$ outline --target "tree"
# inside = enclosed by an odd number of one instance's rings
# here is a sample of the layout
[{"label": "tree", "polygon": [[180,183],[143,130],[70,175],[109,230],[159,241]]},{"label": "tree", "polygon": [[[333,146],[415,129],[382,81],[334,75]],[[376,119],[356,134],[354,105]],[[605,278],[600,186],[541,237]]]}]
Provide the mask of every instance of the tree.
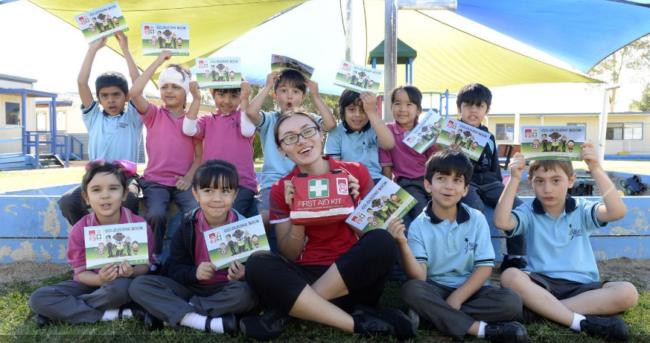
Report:
[{"label": "tree", "polygon": [[[605,58],[588,72],[589,76],[607,81],[612,84],[618,84],[623,68],[636,71],[644,70],[650,67],[650,35],[647,35],[634,41]],[[609,93],[610,112],[613,112],[616,101],[617,89],[612,89]]]},{"label": "tree", "polygon": [[641,100],[636,101],[638,100],[633,101],[630,107],[635,110],[644,111],[642,112],[650,111],[650,84],[647,84],[641,96]]}]

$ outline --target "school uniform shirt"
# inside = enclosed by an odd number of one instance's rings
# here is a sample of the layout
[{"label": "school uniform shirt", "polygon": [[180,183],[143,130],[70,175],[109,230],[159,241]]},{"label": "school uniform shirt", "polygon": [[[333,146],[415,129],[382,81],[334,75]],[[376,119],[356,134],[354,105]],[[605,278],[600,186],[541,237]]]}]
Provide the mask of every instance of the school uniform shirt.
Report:
[{"label": "school uniform shirt", "polygon": [[[467,281],[476,267],[485,266],[494,267],[495,255],[491,240],[490,230],[484,215],[480,212],[461,203],[457,204],[457,219],[452,222],[438,218],[433,212],[429,203],[426,208],[409,226],[408,245],[416,260],[427,265],[427,280],[436,282],[452,288],[459,288]],[[488,280],[484,285],[490,285]]]},{"label": "school uniform shirt", "polygon": [[541,202],[537,199],[524,203],[512,211],[517,223],[514,229],[505,233],[509,237],[520,235],[524,235],[527,246],[527,255],[528,265],[524,270],[539,273],[555,278],[559,278],[581,283],[599,282],[600,278],[595,258],[589,237],[593,231],[608,224],[597,221],[597,209],[602,203],[579,198],[574,198],[567,195],[564,211],[557,219],[545,212]]},{"label": "school uniform shirt", "polygon": [[[198,210],[197,214],[194,229],[195,230],[194,235],[195,239],[194,248],[194,265],[198,268],[202,262],[210,262],[210,258],[209,254],[203,233],[204,232],[212,229],[206,219],[202,210]],[[214,273],[211,279],[207,280],[198,280],[199,284],[209,285],[221,282],[227,282],[228,269],[227,267],[219,270]],[[238,217],[232,209],[228,214],[225,224],[229,224],[238,220]]]},{"label": "school uniform shirt", "polygon": [[[302,252],[295,262],[301,265],[330,265],[335,262],[338,257],[350,249],[359,240],[356,234],[343,219],[332,223],[319,225],[305,225],[305,244]],[[290,221],[290,206],[285,202],[284,182],[289,181],[301,172],[297,166],[290,173],[274,183],[271,189],[269,218],[271,224],[275,224]],[[343,169],[359,180],[360,190],[360,200],[373,188],[373,182],[366,167],[358,163],[341,161],[325,157],[324,158],[329,164],[330,170]]]},{"label": "school uniform shirt", "polygon": [[147,133],[146,148],[149,159],[143,177],[147,181],[173,187],[177,181],[177,177],[183,177],[189,170],[194,159],[194,138],[182,134],[182,125],[185,115],[185,111],[177,117],[173,116],[165,107],[159,107],[150,103],[147,110],[141,117],[143,122],[147,129]]},{"label": "school uniform shirt", "polygon": [[203,140],[203,153],[202,162],[214,159],[226,160],[236,166],[239,176],[239,184],[257,194],[257,181],[253,162],[254,158],[253,149],[253,145],[254,135],[250,137],[246,137],[241,134],[241,113],[239,108],[235,111],[226,115],[219,111],[199,118],[197,124],[197,131],[194,136],[196,139]]},{"label": "school uniform shirt", "polygon": [[[82,217],[72,228],[68,238],[67,256],[68,262],[73,269],[74,275],[73,280],[79,281],[78,275],[86,270],[86,260],[84,234],[84,228],[90,226],[96,226],[101,225],[93,212]],[[127,207],[121,207],[120,214],[119,224],[145,222],[145,219],[132,213]],[[150,265],[155,263],[154,253],[155,251],[155,242],[151,228],[147,224],[147,242],[149,261]],[[96,269],[92,271],[96,273],[100,270]]]},{"label": "school uniform shirt", "polygon": [[81,107],[82,113],[82,118],[88,132],[88,154],[90,160],[105,159],[108,163],[117,160],[126,160],[134,162],[138,161],[139,146],[141,140],[143,123],[134,105],[130,101],[125,111],[117,115],[110,115],[104,112],[96,101],[93,101],[88,108]]},{"label": "school uniform shirt", "polygon": [[423,178],[425,171],[425,165],[428,159],[437,149],[435,145],[426,150],[424,154],[420,154],[408,146],[403,141],[404,137],[409,133],[405,130],[397,123],[393,122],[386,124],[390,131],[393,135],[395,140],[395,146],[389,150],[379,149],[379,162],[382,167],[392,167],[394,180],[398,180],[403,177],[410,179],[414,179]]},{"label": "school uniform shirt", "polygon": [[368,168],[372,179],[379,179],[382,175],[382,170],[379,161],[379,156],[377,136],[375,130],[370,126],[359,131],[350,131],[345,127],[344,123],[339,123],[335,128],[328,133],[325,149],[325,155],[336,157],[341,160],[358,162],[364,165]]}]

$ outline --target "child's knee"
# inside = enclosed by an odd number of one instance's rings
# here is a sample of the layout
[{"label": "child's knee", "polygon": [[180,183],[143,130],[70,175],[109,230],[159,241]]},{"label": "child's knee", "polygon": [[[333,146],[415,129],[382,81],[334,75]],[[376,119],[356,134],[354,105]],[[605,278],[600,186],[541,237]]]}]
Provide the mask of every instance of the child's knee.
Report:
[{"label": "child's knee", "polygon": [[510,289],[502,289],[499,298],[502,303],[504,316],[508,318],[517,319],[521,317],[523,309],[523,302],[521,297],[514,291]]},{"label": "child's knee", "polygon": [[616,288],[618,296],[618,302],[623,308],[627,309],[632,307],[636,305],[639,298],[639,294],[635,286],[631,283],[626,281],[616,282]]},{"label": "child's knee", "polygon": [[129,289],[133,279],[119,278],[102,286],[104,290],[106,295],[110,298],[110,303],[117,304],[124,304],[130,301]]},{"label": "child's knee", "polygon": [[426,288],[424,287],[425,281],[411,279],[403,284],[400,290],[400,297],[405,303],[411,307],[416,307],[415,305],[422,303],[422,299],[426,296]]},{"label": "child's knee", "polygon": [[501,286],[507,288],[516,289],[520,286],[525,282],[531,279],[523,272],[517,268],[511,267],[502,272],[500,278]]},{"label": "child's knee", "polygon": [[34,313],[42,313],[42,307],[46,305],[43,302],[43,301],[47,295],[48,291],[47,288],[49,287],[41,287],[32,293],[29,299],[28,304]]}]

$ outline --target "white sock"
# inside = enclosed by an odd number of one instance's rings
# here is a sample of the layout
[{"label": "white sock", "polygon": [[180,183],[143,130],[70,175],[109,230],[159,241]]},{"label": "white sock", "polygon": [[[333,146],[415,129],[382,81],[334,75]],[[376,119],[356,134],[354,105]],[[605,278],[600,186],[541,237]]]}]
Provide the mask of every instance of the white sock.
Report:
[{"label": "white sock", "polygon": [[211,331],[216,333],[223,334],[224,332],[223,321],[221,317],[217,318],[213,318],[210,324],[210,327]]},{"label": "white sock", "polygon": [[122,318],[133,318],[133,314],[131,309],[127,308],[122,310]]},{"label": "white sock", "polygon": [[101,321],[113,321],[117,319],[119,314],[119,309],[112,309],[110,310],[106,310],[103,315],[101,319]]},{"label": "white sock", "polygon": [[[196,329],[201,331],[205,330],[205,324],[208,317],[192,312],[185,315],[181,321],[180,324],[184,326]],[[212,332],[219,333],[224,333],[222,318],[213,318],[210,324],[210,328]]]},{"label": "white sock", "polygon": [[484,338],[485,336],[485,328],[487,325],[487,323],[483,321],[479,321],[479,327],[477,335],[478,338]]},{"label": "white sock", "polygon": [[577,332],[580,332],[581,330],[580,322],[583,320],[587,319],[586,318],[585,316],[577,313],[574,313],[572,322],[569,328]]}]

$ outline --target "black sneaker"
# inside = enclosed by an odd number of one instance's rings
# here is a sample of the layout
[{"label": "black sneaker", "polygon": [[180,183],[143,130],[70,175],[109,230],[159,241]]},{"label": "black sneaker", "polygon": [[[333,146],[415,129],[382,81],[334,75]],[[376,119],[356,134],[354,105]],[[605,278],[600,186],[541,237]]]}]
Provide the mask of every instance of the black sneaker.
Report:
[{"label": "black sneaker", "polygon": [[163,321],[154,316],[150,313],[145,311],[143,319],[144,326],[147,331],[154,331],[163,329],[164,325]]},{"label": "black sneaker", "polygon": [[53,322],[48,318],[39,314],[36,314],[35,318],[34,316],[34,321],[37,327],[40,328],[47,326]]},{"label": "black sneaker", "polygon": [[[386,323],[393,329],[387,333],[394,335],[400,340],[404,340],[414,338],[417,334],[417,328],[419,320],[419,317],[410,317],[403,313],[402,311],[394,309],[376,309],[364,306],[358,306],[357,309]],[[356,326],[356,319],[355,321],[355,328]]]},{"label": "black sneaker", "polygon": [[514,321],[509,322],[489,323],[485,328],[485,338],[491,342],[508,343],[523,343],[528,342],[528,335],[526,329],[521,323]]},{"label": "black sneaker", "polygon": [[261,315],[244,317],[239,322],[239,326],[242,333],[248,337],[258,340],[265,340],[263,341],[274,339],[278,337],[285,331],[289,321],[289,316],[276,310],[268,310]]},{"label": "black sneaker", "polygon": [[233,314],[226,314],[221,317],[222,319],[222,324],[224,329],[224,333],[229,335],[233,337],[237,335],[238,331],[238,325],[236,316]]},{"label": "black sneaker", "polygon": [[354,322],[354,332],[364,337],[379,336],[388,336],[394,334],[394,330],[393,326],[381,319],[364,311],[357,309],[351,314],[353,318]]},{"label": "black sneaker", "polygon": [[513,267],[518,269],[522,269],[526,267],[527,266],[527,262],[525,258],[523,257],[511,257],[508,255],[504,255],[504,257],[499,269],[501,273],[507,269],[508,268]]},{"label": "black sneaker", "polygon": [[587,315],[585,320],[580,322],[581,330],[590,335],[600,337],[606,340],[621,341],[627,341],[629,337],[629,330],[627,324],[619,316],[603,317],[599,316]]}]

